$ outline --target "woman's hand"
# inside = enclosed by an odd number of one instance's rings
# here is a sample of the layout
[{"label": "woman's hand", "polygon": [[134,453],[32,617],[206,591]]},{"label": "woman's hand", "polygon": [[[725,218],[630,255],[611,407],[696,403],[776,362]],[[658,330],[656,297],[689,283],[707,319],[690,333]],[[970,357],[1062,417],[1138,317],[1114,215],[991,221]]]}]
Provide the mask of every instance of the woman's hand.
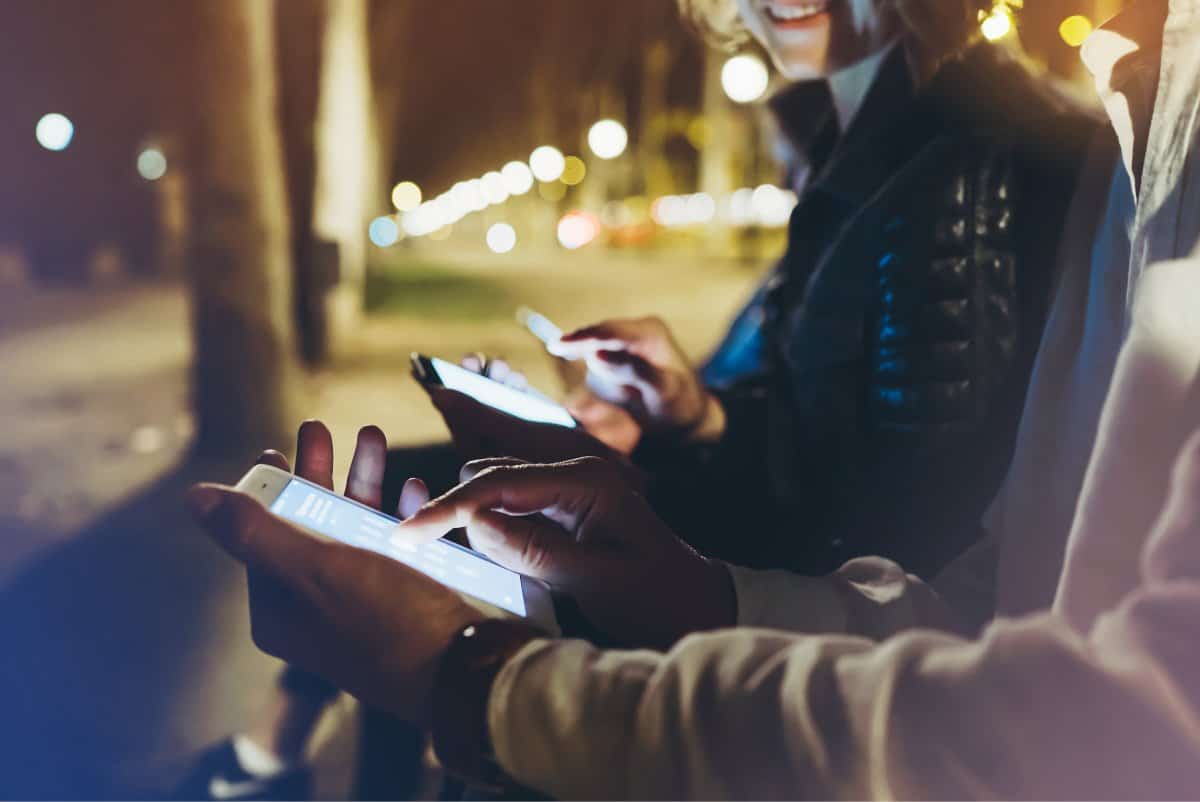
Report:
[{"label": "woman's hand", "polygon": [[550,347],[551,352],[566,359],[585,361],[588,369],[588,385],[600,398],[625,407],[646,432],[673,435],[695,440],[716,440],[724,433],[725,413],[716,398],[703,387],[698,376],[664,322],[657,318],[606,321],[565,335]]},{"label": "woman's hand", "polygon": [[[621,407],[602,399],[589,389],[586,383],[587,373],[586,365],[551,356],[567,395],[562,404],[587,432],[611,449],[625,456],[631,455],[640,441],[641,428],[631,415]],[[503,359],[489,358],[482,354],[469,354],[460,361],[462,367],[518,390],[557,403],[532,387],[523,373],[515,370]]]}]

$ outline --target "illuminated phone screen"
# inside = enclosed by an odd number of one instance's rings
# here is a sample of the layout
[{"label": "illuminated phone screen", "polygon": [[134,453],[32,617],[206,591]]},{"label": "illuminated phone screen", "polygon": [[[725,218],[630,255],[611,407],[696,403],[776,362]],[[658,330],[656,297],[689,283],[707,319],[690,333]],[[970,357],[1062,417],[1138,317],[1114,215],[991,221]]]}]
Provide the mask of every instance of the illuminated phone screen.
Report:
[{"label": "illuminated phone screen", "polygon": [[466,394],[482,403],[527,421],[554,424],[572,428],[578,425],[564,407],[512,388],[440,359],[432,357],[431,361],[444,387]]},{"label": "illuminated phone screen", "polygon": [[348,500],[341,496],[302,480],[292,478],[271,506],[271,512],[287,520],[344,543],[373,551],[401,562],[453,589],[520,616],[527,616],[520,575],[493,563],[471,551],[442,540],[419,546],[391,540],[389,534],[397,520]]}]

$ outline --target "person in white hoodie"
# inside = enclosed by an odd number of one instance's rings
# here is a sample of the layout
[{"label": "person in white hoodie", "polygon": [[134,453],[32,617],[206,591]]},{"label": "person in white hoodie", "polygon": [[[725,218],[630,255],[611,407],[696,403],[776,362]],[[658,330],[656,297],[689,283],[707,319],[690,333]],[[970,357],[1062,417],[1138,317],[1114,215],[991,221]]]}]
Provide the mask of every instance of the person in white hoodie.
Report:
[{"label": "person in white hoodie", "polygon": [[468,467],[468,481],[418,511],[397,533],[419,541],[464,525],[475,548],[572,593],[598,627],[641,651],[602,650],[582,641],[549,639],[517,622],[483,621],[453,593],[405,567],[369,553],[315,540],[230,489],[199,485],[189,499],[208,532],[250,568],[255,641],[264,649],[326,677],[365,700],[413,720],[433,723],[438,754],[451,770],[493,784],[518,783],[559,797],[1172,798],[1193,796],[1200,785],[1200,440],[1200,422],[1200,175],[1194,142],[1200,131],[1200,1],[1137,0],[1084,47],[1121,148],[1115,171],[1097,154],[1096,187],[1082,187],[1072,230],[1090,232],[1064,254],[1064,274],[1040,353],[1010,476],[986,523],[999,568],[972,577],[971,567],[996,564],[970,553],[930,587],[877,557],[853,561],[826,578],[750,571],[709,561],[682,545],[608,464],[593,458],[546,466],[487,461]]}]

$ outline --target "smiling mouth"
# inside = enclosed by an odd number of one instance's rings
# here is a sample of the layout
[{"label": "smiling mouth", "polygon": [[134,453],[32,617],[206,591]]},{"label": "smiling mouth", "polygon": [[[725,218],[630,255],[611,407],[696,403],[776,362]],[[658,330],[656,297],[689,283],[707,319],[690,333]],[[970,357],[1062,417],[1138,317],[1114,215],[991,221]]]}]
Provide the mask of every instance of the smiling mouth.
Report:
[{"label": "smiling mouth", "polygon": [[815,17],[828,12],[830,5],[830,0],[810,0],[810,2],[798,3],[768,3],[764,5],[767,16],[773,24],[780,27],[803,26]]}]

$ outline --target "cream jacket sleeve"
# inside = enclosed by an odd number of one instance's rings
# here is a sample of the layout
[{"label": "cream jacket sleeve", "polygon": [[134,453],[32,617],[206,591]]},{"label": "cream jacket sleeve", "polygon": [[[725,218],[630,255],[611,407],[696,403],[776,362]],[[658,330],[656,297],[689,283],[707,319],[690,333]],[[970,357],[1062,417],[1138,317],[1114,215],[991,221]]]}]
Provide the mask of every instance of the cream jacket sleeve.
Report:
[{"label": "cream jacket sleeve", "polygon": [[747,628],[687,638],[668,653],[601,651],[579,641],[534,641],[503,668],[489,702],[489,723],[499,762],[517,780],[559,798],[1141,798],[1190,798],[1200,786],[1200,580],[1200,540],[1186,527],[1156,537],[1143,561],[1143,583],[1084,637],[1051,613],[993,624],[974,642],[927,630],[910,631],[879,643],[849,635],[812,636]]}]

